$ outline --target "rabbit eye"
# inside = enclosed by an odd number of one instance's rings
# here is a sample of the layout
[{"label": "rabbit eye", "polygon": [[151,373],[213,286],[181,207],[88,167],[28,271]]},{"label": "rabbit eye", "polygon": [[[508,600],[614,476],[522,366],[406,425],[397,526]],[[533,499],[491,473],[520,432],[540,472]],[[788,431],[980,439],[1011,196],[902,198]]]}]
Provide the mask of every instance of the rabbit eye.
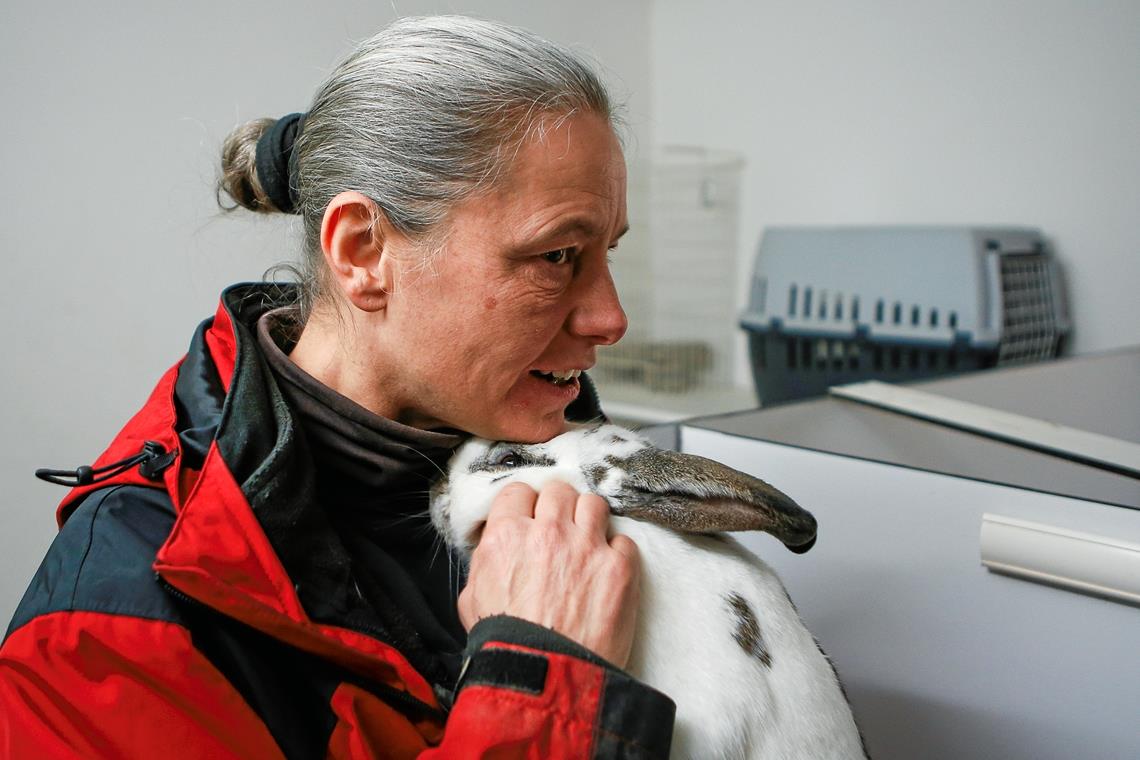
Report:
[{"label": "rabbit eye", "polygon": [[523,465],[523,458],[518,454],[514,452],[508,452],[499,457],[494,464],[500,467],[509,467],[513,468]]}]

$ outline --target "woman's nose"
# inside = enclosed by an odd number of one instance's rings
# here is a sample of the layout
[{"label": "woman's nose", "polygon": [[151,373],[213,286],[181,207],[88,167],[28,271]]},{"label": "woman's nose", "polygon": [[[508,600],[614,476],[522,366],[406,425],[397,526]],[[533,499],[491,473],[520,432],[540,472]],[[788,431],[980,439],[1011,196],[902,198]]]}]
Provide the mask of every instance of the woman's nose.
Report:
[{"label": "woman's nose", "polygon": [[594,344],[609,345],[617,342],[626,332],[628,325],[627,317],[621,306],[613,279],[607,267],[604,267],[592,281],[583,284],[579,301],[569,314],[568,327],[572,334],[590,339]]}]

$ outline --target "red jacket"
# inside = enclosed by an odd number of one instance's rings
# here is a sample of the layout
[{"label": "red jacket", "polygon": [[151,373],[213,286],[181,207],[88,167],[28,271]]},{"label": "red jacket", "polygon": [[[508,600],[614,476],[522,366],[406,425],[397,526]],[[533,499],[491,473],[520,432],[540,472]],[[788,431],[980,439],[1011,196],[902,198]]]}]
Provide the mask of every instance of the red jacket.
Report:
[{"label": "red jacket", "polygon": [[58,509],[60,532],[22,601],[0,650],[0,758],[94,757],[573,758],[667,756],[672,731],[673,703],[586,650],[540,627],[502,616],[483,621],[470,632],[463,673],[450,706],[392,645],[366,632],[315,621],[301,604],[302,595],[280,561],[254,512],[287,503],[306,464],[291,437],[291,418],[258,354],[252,326],[278,292],[266,286],[237,286],[227,291],[214,318],[201,326],[187,356],[163,376],[147,402],[93,466],[124,462],[126,468],[104,480],[74,488]]}]

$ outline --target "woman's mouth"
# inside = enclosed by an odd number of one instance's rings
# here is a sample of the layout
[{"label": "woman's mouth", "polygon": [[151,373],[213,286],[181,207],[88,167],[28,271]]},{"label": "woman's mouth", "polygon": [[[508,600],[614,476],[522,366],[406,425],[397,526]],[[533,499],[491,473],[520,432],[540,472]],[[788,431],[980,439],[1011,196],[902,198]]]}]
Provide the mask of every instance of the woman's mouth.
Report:
[{"label": "woman's mouth", "polygon": [[531,370],[530,374],[554,385],[559,386],[564,386],[575,382],[583,370],[575,369],[559,370],[551,371]]}]

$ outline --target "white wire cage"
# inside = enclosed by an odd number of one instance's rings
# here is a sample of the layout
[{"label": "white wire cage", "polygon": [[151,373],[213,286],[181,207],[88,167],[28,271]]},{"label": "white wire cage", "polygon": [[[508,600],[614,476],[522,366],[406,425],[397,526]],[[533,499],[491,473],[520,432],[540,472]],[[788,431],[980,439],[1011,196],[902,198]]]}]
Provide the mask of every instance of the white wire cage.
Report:
[{"label": "white wire cage", "polygon": [[598,349],[598,364],[592,372],[608,408],[637,408],[630,416],[657,421],[748,406],[754,397],[749,388],[733,383],[738,347],[737,264],[740,179],[743,161],[739,154],[692,147],[668,147],[657,150],[650,161],[631,168],[629,196],[631,233],[613,258],[612,272],[629,320],[629,331],[619,344]]}]

